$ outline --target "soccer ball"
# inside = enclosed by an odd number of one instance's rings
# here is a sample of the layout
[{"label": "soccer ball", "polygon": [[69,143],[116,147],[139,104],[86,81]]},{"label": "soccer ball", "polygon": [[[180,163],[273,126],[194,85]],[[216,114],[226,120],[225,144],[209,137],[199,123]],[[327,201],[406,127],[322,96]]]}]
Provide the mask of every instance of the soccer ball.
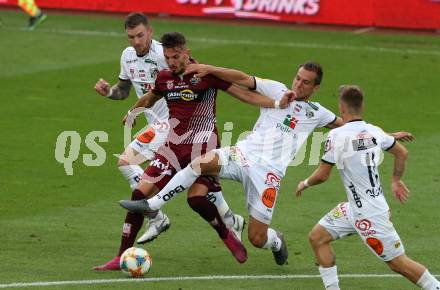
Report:
[{"label": "soccer ball", "polygon": [[122,255],[120,259],[120,265],[121,271],[131,277],[136,278],[141,277],[150,270],[151,264],[152,266],[152,261],[151,257],[147,251],[141,248],[131,247],[125,251]]}]

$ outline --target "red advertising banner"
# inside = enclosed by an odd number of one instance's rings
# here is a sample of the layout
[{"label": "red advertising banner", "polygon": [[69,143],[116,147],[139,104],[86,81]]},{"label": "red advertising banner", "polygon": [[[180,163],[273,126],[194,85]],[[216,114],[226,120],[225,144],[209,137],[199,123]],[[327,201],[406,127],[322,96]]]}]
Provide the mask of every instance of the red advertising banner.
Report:
[{"label": "red advertising banner", "polygon": [[[255,19],[285,22],[362,26],[372,26],[419,29],[440,29],[440,0],[357,0],[133,0],[127,1],[113,0],[37,0],[38,5],[44,8],[71,9],[78,10],[121,12],[142,11],[149,14],[165,14],[183,16],[190,16],[214,18]],[[0,5],[16,5],[17,0],[0,0]]]}]

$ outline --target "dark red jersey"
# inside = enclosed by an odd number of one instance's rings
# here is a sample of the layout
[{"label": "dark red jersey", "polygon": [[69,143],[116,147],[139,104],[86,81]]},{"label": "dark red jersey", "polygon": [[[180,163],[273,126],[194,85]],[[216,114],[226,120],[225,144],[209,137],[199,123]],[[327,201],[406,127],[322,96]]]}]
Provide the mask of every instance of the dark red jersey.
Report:
[{"label": "dark red jersey", "polygon": [[166,100],[169,110],[170,125],[174,126],[172,120],[175,119],[179,122],[172,130],[169,137],[171,143],[176,143],[172,139],[176,134],[183,137],[178,143],[182,144],[205,143],[208,141],[212,133],[216,131],[216,99],[218,89],[227,90],[231,85],[231,83],[226,82],[212,75],[208,75],[201,78],[194,77],[194,74],[182,75],[175,75],[169,70],[162,70],[159,74],[156,80],[155,87],[152,92],[157,95],[162,95]]}]

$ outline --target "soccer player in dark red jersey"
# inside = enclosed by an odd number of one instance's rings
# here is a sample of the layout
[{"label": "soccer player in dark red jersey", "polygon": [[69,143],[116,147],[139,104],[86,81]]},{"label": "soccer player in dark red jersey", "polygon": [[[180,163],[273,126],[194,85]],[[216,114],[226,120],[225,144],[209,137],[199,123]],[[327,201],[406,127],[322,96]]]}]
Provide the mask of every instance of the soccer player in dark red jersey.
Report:
[{"label": "soccer player in dark red jersey", "polygon": [[[246,90],[211,75],[198,78],[191,74],[183,75],[186,67],[195,61],[191,59],[189,50],[186,46],[186,40],[182,34],[176,32],[164,34],[161,39],[167,64],[169,69],[161,71],[156,79],[155,88],[139,99],[130,112],[136,108],[143,107],[150,108],[159,99],[164,98],[169,108],[171,130],[165,145],[160,148],[154,159],[147,168],[137,188],[133,193],[132,201],[154,196],[163,188],[176,172],[188,165],[192,160],[208,151],[219,147],[219,141],[217,135],[215,108],[215,104],[218,88],[244,102],[261,107],[276,108],[285,108],[293,98],[293,93],[287,92],[280,101],[276,101],[260,94]],[[216,207],[205,198],[207,192],[216,192],[221,190],[217,179],[209,176],[200,176],[189,190],[192,194],[188,201],[190,207],[211,224],[225,244],[239,262],[244,263],[247,258],[247,253],[241,241],[241,232],[235,231],[224,223]],[[166,197],[170,199],[174,196],[170,195]],[[124,119],[126,122],[129,113]],[[180,191],[177,187],[176,193]]]}]

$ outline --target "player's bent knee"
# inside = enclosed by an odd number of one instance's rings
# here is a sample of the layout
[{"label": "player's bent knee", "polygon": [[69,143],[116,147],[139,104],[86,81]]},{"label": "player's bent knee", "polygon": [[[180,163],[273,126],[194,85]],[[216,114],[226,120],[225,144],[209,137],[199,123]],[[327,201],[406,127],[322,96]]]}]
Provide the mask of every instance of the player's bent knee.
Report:
[{"label": "player's bent knee", "polygon": [[327,243],[331,242],[331,237],[322,226],[318,225],[315,225],[309,234],[309,241],[311,245],[316,246],[320,246]]},{"label": "player's bent knee", "polygon": [[406,260],[406,256],[404,255],[400,255],[402,256],[397,257],[392,260],[387,262],[387,264],[391,270],[395,272],[405,276],[407,268],[406,265],[407,265]]}]

